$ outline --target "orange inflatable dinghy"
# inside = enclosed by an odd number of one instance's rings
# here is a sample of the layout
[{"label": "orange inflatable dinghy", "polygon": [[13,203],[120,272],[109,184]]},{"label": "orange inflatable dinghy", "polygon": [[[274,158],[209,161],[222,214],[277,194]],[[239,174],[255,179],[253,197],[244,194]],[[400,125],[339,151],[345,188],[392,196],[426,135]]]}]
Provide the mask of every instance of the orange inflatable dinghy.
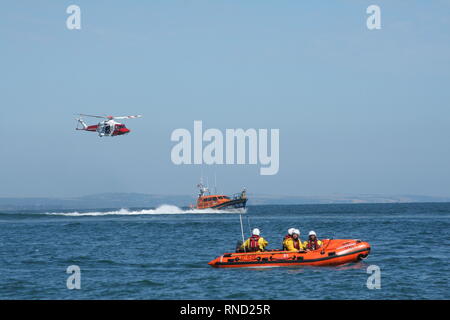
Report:
[{"label": "orange inflatable dinghy", "polygon": [[332,266],[355,262],[367,258],[371,249],[369,244],[360,240],[338,239],[329,240],[325,239],[321,248],[313,251],[278,251],[278,250],[259,252],[235,253],[226,253],[210,262],[209,265],[213,267],[220,268],[253,267],[274,267],[297,266],[309,265],[310,266]]}]

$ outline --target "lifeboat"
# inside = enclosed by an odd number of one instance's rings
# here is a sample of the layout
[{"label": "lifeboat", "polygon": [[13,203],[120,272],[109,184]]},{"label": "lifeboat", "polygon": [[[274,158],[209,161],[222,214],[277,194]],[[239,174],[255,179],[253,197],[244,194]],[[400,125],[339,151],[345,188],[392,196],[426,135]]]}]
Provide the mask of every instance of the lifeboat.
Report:
[{"label": "lifeboat", "polygon": [[208,263],[211,267],[220,268],[257,267],[280,267],[305,266],[336,266],[352,262],[356,262],[367,258],[371,249],[369,243],[360,240],[338,239],[325,239],[321,248],[313,251],[280,251],[276,250],[260,252],[226,253]]},{"label": "lifeboat", "polygon": [[200,189],[196,205],[191,206],[191,208],[196,209],[231,209],[246,208],[247,198],[246,191],[245,189],[240,193],[234,195],[230,197],[229,196],[217,194],[213,195],[210,194],[208,189],[200,183],[198,186]]}]

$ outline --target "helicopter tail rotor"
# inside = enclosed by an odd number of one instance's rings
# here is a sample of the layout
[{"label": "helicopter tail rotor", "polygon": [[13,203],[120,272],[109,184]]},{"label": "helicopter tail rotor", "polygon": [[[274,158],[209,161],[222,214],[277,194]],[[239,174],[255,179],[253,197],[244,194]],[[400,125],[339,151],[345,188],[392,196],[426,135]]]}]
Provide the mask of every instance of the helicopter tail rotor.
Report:
[{"label": "helicopter tail rotor", "polygon": [[[78,118],[76,119],[77,121],[77,125],[76,130],[86,130],[88,127],[86,123],[84,122],[82,118]],[[81,129],[79,126],[81,123]]]}]

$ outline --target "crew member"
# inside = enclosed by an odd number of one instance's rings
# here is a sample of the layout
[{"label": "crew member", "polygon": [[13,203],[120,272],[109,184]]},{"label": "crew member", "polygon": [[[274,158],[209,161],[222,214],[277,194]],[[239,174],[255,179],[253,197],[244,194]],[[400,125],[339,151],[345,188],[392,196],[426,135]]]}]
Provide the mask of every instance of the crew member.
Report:
[{"label": "crew member", "polygon": [[291,237],[292,239],[292,235],[295,229],[296,228],[290,228],[289,227],[288,232],[284,237],[282,241],[282,244],[283,250],[287,250],[286,245],[286,240],[290,239]]},{"label": "crew member", "polygon": [[293,234],[292,232],[292,237],[288,239],[285,242],[287,252],[288,251],[298,251],[303,250],[305,249],[299,237],[300,237],[300,232],[298,229],[294,229]]},{"label": "crew member", "polygon": [[255,252],[264,251],[265,247],[269,244],[268,243],[264,238],[260,236],[260,229],[256,228],[252,230],[252,236],[245,241],[241,246],[241,249],[246,251],[249,252]]},{"label": "crew member", "polygon": [[319,249],[322,245],[322,241],[318,240],[317,237],[316,233],[314,231],[310,231],[308,236],[308,241],[305,241],[303,245],[308,251],[315,250]]}]

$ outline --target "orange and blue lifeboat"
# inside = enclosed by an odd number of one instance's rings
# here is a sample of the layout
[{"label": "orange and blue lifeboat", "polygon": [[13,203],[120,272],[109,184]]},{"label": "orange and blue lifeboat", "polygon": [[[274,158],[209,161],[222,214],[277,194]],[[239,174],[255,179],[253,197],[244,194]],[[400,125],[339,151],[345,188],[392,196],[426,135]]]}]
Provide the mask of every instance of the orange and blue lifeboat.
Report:
[{"label": "orange and blue lifeboat", "polygon": [[246,207],[247,199],[246,197],[239,196],[229,197],[225,195],[204,195],[198,197],[197,202],[195,209],[231,209],[244,208]]}]

